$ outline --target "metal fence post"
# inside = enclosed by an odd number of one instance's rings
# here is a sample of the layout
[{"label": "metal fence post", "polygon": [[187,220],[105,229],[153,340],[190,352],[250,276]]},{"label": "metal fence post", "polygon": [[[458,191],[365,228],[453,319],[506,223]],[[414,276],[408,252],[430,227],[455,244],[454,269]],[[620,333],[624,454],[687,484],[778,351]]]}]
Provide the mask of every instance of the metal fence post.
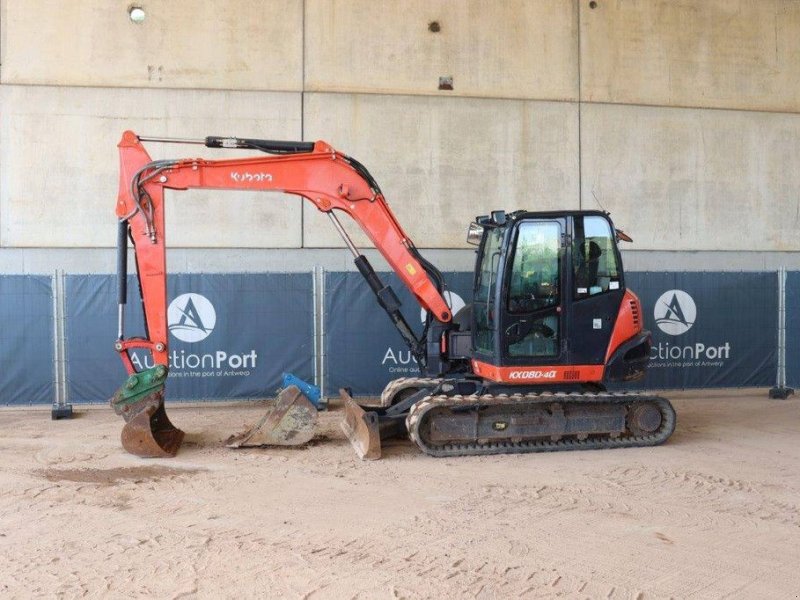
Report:
[{"label": "metal fence post", "polygon": [[313,301],[314,319],[314,375],[315,385],[321,390],[320,407],[327,407],[327,398],[325,390],[325,330],[324,321],[325,299],[325,273],[324,268],[320,266],[315,266],[313,273],[313,293],[314,297]]},{"label": "metal fence post", "polygon": [[777,345],[778,357],[777,364],[776,385],[769,390],[769,397],[775,399],[785,399],[794,393],[794,389],[786,387],[786,271],[785,266],[781,266],[778,272],[778,341]]},{"label": "metal fence post", "polygon": [[72,418],[73,414],[72,405],[68,403],[68,390],[66,372],[65,305],[65,271],[56,269],[52,278],[54,345],[54,401],[51,411],[51,418],[55,420]]},{"label": "metal fence post", "polygon": [[59,303],[57,289],[58,270],[55,270],[51,278],[52,319],[53,331],[53,336],[52,340],[53,348],[53,408],[57,407],[61,403],[60,390],[59,345],[58,309]]}]

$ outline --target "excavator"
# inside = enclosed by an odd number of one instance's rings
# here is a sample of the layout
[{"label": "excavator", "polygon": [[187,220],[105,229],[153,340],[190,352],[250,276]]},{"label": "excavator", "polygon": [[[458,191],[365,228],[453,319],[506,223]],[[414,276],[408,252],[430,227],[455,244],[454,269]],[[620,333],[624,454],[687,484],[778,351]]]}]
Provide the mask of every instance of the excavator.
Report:
[{"label": "excavator", "polygon": [[[467,241],[477,247],[472,301],[453,315],[445,295],[445,282],[439,270],[425,259],[398,222],[377,182],[362,164],[322,141],[304,142],[211,136],[197,140],[143,137],[126,130],[119,144],[120,174],[116,213],[118,220],[118,335],[115,346],[130,377],[110,400],[113,408],[127,421],[122,433],[123,448],[139,456],[175,456],[184,434],[169,421],[164,406],[165,382],[169,371],[166,278],[164,190],[199,189],[275,191],[300,196],[327,215],[352,254],[356,266],[416,360],[422,376],[389,381],[376,407],[362,408],[345,389],[340,391],[345,407],[342,427],[360,458],[380,458],[382,440],[406,434],[426,454],[438,457],[659,445],[668,439],[675,427],[676,413],[668,400],[651,394],[606,391],[609,383],[641,380],[650,360],[651,334],[643,328],[640,300],[626,287],[618,241],[633,241],[614,226],[607,212],[587,210],[534,212],[498,210],[478,217],[469,225]],[[421,332],[417,334],[403,315],[397,293],[383,281],[344,229],[337,215],[344,213],[358,224],[427,315]],[[217,159],[190,158],[152,160],[142,142],[197,144],[210,148],[248,149],[262,153],[241,158]],[[123,330],[126,299],[128,239],[134,250],[147,336],[126,338]],[[270,421],[278,424],[287,414],[300,430],[314,422],[296,391],[274,409]],[[154,367],[137,371],[130,354],[135,349],[151,353]]]}]

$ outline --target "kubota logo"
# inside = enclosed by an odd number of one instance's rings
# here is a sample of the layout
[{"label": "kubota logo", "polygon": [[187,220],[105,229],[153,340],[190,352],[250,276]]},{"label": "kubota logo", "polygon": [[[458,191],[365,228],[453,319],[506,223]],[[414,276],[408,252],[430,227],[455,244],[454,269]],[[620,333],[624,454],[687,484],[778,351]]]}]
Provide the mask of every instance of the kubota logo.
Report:
[{"label": "kubota logo", "polygon": [[510,372],[509,377],[511,379],[556,379],[556,371],[554,370],[547,371],[535,370],[521,370],[519,371],[514,371]]},{"label": "kubota logo", "polygon": [[210,301],[202,295],[194,293],[186,293],[175,298],[170,304],[168,310],[168,322],[170,332],[179,340],[192,343],[202,341],[210,335],[216,325],[216,312]]},{"label": "kubota logo", "polygon": [[687,332],[695,322],[697,310],[695,303],[691,296],[683,290],[668,290],[661,295],[655,303],[654,312],[655,321],[661,331],[670,335],[676,336]]}]

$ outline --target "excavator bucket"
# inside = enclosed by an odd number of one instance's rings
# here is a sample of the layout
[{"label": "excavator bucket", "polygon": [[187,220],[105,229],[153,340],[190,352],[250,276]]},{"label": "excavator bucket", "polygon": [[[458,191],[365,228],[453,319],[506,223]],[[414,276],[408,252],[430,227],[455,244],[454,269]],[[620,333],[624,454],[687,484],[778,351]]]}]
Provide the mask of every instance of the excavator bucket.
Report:
[{"label": "excavator bucket", "polygon": [[355,402],[346,390],[340,388],[340,396],[344,403],[344,417],[340,424],[342,430],[345,434],[359,458],[366,460],[375,460],[381,458],[381,444],[379,423],[377,414],[373,412],[366,412]]},{"label": "excavator bucket", "polygon": [[255,425],[236,435],[230,437],[226,442],[227,446],[233,448],[264,446],[282,446],[301,445],[310,441],[313,437],[318,413],[316,408],[300,390],[297,386],[291,385],[281,391],[277,399]]},{"label": "excavator bucket", "polygon": [[168,370],[162,365],[157,366],[131,375],[123,386],[115,393],[110,402],[116,414],[121,415],[126,422],[121,433],[121,441],[125,450],[134,455],[146,458],[175,457],[184,437],[184,432],[174,426],[168,419],[164,405],[164,384]]}]

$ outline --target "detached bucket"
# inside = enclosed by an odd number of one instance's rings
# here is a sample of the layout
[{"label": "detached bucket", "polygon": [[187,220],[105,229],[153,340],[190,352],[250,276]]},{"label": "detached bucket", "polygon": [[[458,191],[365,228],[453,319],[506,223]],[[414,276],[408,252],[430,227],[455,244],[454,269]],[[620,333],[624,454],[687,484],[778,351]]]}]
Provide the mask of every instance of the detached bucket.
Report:
[{"label": "detached bucket", "polygon": [[317,416],[317,409],[306,397],[297,386],[291,385],[281,391],[276,401],[267,411],[256,424],[238,435],[232,436],[225,442],[227,446],[233,448],[261,446],[282,446],[301,445],[310,441],[314,435]]},{"label": "detached bucket", "polygon": [[167,416],[164,405],[164,384],[167,374],[167,368],[161,364],[150,369],[131,375],[123,386],[115,393],[110,402],[116,414],[121,415],[126,422],[121,433],[121,441],[124,449],[130,453],[144,458],[175,457],[184,437],[184,432],[174,426]]},{"label": "detached bucket", "polygon": [[377,413],[364,411],[344,389],[340,389],[340,396],[344,403],[344,417],[339,426],[345,434],[359,458],[366,460],[373,460],[381,458],[381,443],[378,417]]}]

